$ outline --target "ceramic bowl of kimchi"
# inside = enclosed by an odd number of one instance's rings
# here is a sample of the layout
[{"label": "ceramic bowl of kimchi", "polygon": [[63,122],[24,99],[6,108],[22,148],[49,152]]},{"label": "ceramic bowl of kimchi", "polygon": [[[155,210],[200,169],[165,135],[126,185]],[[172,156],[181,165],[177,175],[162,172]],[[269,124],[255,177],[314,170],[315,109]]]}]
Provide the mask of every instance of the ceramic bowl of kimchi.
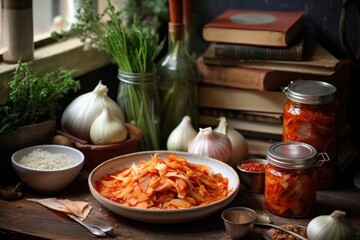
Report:
[{"label": "ceramic bowl of kimchi", "polygon": [[91,193],[102,206],[115,213],[124,217],[142,222],[166,224],[195,221],[215,213],[227,206],[236,196],[240,187],[240,180],[235,170],[227,164],[215,159],[185,152],[167,151],[145,151],[123,155],[109,159],[92,170],[88,178],[88,182]]}]

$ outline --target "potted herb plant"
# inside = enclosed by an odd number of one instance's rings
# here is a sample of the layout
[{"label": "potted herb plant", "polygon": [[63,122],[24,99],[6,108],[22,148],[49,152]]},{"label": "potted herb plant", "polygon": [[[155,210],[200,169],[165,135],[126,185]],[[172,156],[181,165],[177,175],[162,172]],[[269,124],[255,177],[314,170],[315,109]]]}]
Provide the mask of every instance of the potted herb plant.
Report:
[{"label": "potted herb plant", "polygon": [[[116,10],[109,0],[105,9],[100,13],[96,12],[92,7],[92,0],[82,0],[76,16],[78,22],[70,26],[70,31],[58,33],[53,32],[53,37],[59,40],[67,38],[71,36],[76,36],[88,46],[94,47],[108,54],[112,60],[116,63],[119,69],[119,80],[121,81],[117,100],[125,115],[126,121],[133,124],[143,131],[143,138],[141,142],[141,146],[143,150],[148,150],[159,149],[159,114],[157,110],[159,103],[157,89],[157,85],[153,85],[156,78],[155,72],[156,68],[155,58],[158,56],[164,45],[164,40],[161,42],[157,30],[154,26],[141,24],[141,22],[136,20],[136,16],[133,17],[133,21],[128,22],[121,19],[121,12]],[[131,84],[125,84],[122,76],[126,76],[126,82]],[[149,78],[155,80],[150,82],[151,85],[149,89]]]},{"label": "potted herb plant", "polygon": [[69,70],[61,68],[53,72],[46,73],[44,76],[36,76],[28,64],[19,60],[13,75],[12,79],[9,83],[9,97],[8,101],[0,105],[0,145],[2,150],[7,150],[16,149],[36,144],[45,143],[51,138],[56,126],[56,112],[59,108],[59,100],[65,96],[70,90],[77,91],[80,87],[80,83],[72,78],[76,70]]}]

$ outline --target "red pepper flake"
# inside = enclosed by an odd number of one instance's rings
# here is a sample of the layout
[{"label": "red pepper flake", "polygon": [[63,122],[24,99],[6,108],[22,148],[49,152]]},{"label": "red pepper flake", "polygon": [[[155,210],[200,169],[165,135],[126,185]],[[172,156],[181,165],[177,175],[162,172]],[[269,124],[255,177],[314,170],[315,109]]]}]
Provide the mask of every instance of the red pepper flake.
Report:
[{"label": "red pepper flake", "polygon": [[240,169],[251,172],[264,172],[266,167],[266,164],[255,162],[248,162],[246,163],[240,163],[239,166]]}]

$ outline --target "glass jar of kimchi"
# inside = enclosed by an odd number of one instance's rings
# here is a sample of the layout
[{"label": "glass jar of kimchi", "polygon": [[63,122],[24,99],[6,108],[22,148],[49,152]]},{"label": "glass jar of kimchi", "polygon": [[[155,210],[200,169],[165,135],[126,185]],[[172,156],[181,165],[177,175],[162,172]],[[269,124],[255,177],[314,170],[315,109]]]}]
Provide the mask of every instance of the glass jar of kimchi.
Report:
[{"label": "glass jar of kimchi", "polygon": [[283,110],[283,141],[294,141],[303,142],[311,145],[319,152],[325,152],[330,156],[330,161],[324,162],[317,170],[318,189],[324,189],[332,186],[335,181],[336,175],[337,148],[338,146],[337,137],[338,131],[337,112],[336,87],[328,83],[314,80],[299,80],[291,82],[284,91],[287,96],[288,100],[285,104]]},{"label": "glass jar of kimchi", "polygon": [[265,172],[265,184],[264,201],[266,209],[271,212],[282,217],[293,218],[298,218],[310,215],[315,210],[316,202],[316,176],[317,152],[315,148],[308,144],[299,142],[279,142],[271,145],[268,149],[267,157],[268,163]]}]

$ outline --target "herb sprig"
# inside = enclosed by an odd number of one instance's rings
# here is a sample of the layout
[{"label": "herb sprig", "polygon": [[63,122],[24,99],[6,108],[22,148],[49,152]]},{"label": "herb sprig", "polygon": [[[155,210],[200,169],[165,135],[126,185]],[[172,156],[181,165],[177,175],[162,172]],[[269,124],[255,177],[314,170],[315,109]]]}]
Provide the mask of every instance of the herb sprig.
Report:
[{"label": "herb sprig", "polygon": [[28,64],[24,63],[19,60],[11,81],[10,82],[10,87],[9,100],[0,106],[0,132],[16,131],[19,127],[36,123],[55,118],[56,112],[59,108],[59,100],[65,96],[70,90],[77,91],[80,87],[80,83],[72,78],[76,70],[69,70],[61,68],[53,72],[47,73],[41,77],[36,76]]},{"label": "herb sprig", "polygon": [[78,36],[82,42],[105,52],[110,56],[122,71],[133,73],[140,73],[151,72],[155,70],[155,59],[163,48],[165,39],[160,42],[159,34],[157,33],[155,28],[150,25],[142,25],[136,21],[136,16],[134,16],[133,21],[126,24],[121,18],[121,12],[117,11],[110,1],[108,0],[106,7],[102,13],[98,13],[93,9],[91,0],[82,0],[76,15],[77,23],[71,25],[70,31],[53,32],[52,37],[59,40],[64,40],[72,36]]}]

